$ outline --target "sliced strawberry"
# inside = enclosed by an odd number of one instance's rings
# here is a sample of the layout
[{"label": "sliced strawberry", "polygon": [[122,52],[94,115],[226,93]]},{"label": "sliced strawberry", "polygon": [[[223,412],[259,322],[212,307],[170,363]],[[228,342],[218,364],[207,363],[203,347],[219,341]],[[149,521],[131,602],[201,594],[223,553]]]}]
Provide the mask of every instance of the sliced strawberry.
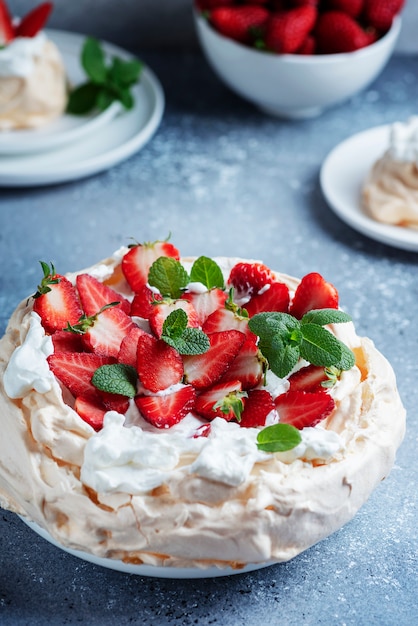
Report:
[{"label": "sliced strawberry", "polygon": [[234,287],[239,293],[247,293],[250,295],[257,293],[267,285],[275,282],[275,277],[272,271],[264,264],[256,262],[252,263],[246,262],[238,262],[232,269],[229,276],[228,283]]},{"label": "sliced strawberry", "polygon": [[94,318],[93,325],[90,325],[84,333],[82,337],[83,344],[86,349],[99,355],[104,356],[118,357],[121,345],[124,338],[135,326],[130,317],[120,309],[112,307],[104,310],[97,314]]},{"label": "sliced strawberry", "polygon": [[193,438],[206,437],[206,438],[210,436],[211,430],[211,425],[210,423],[206,423],[201,426],[197,429],[193,435]]},{"label": "sliced strawberry", "polygon": [[185,292],[182,298],[190,302],[193,306],[197,314],[200,327],[204,324],[209,315],[218,309],[223,308],[227,299],[227,295],[223,290],[216,288],[200,293]]},{"label": "sliced strawberry", "polygon": [[44,2],[36,7],[24,16],[16,28],[16,37],[34,37],[39,31],[43,29],[53,8],[53,4],[50,2]]},{"label": "sliced strawberry", "polygon": [[6,45],[9,42],[14,39],[14,30],[11,16],[5,0],[0,0],[0,46]]},{"label": "sliced strawberry", "polygon": [[252,340],[255,344],[256,337],[249,328],[248,323],[248,318],[240,315],[229,309],[224,308],[222,309],[218,309],[209,315],[202,327],[203,332],[210,335],[211,333],[225,331],[234,329],[244,333],[247,339]]},{"label": "sliced strawberry", "polygon": [[240,419],[245,403],[245,394],[242,393],[242,386],[240,380],[235,380],[225,383],[221,383],[214,385],[197,396],[194,411],[210,421],[216,417],[220,417],[228,421]]},{"label": "sliced strawberry", "polygon": [[114,363],[114,359],[89,353],[54,353],[48,357],[48,362],[51,370],[55,376],[71,393],[75,397],[81,396],[90,398],[93,397],[98,397],[98,392],[91,382],[92,376],[97,369],[102,366]]},{"label": "sliced strawberry", "polygon": [[51,333],[66,328],[68,323],[72,325],[76,324],[81,316],[82,312],[79,302],[77,293],[75,288],[67,278],[56,273],[52,264],[50,269],[46,264],[42,264],[44,271],[44,276],[34,296],[33,310],[41,317],[42,324],[46,332]]},{"label": "sliced strawberry", "polygon": [[83,352],[84,348],[81,335],[66,331],[67,330],[59,330],[54,332],[51,336],[54,348],[54,352]]},{"label": "sliced strawberry", "polygon": [[323,278],[319,273],[314,272],[304,276],[298,286],[290,306],[289,313],[300,320],[306,312],[314,309],[331,308],[337,309],[339,302],[338,292],[334,286]]},{"label": "sliced strawberry", "polygon": [[154,293],[147,285],[143,285],[143,286],[135,295],[132,301],[131,306],[131,315],[146,319],[150,319],[149,318],[153,310],[153,302],[162,300],[162,296],[158,293]]},{"label": "sliced strawberry", "polygon": [[135,325],[131,329],[123,339],[120,346],[119,352],[117,357],[119,362],[136,368],[137,364],[137,350],[139,338],[143,335],[149,334],[139,327]]},{"label": "sliced strawberry", "polygon": [[[327,10],[336,10],[341,11],[345,13],[353,18],[357,18],[361,13],[364,7],[365,0],[327,0]],[[387,4],[387,0],[384,0],[382,4]]]},{"label": "sliced strawberry", "polygon": [[149,322],[151,329],[158,339],[162,336],[164,322],[170,313],[178,309],[182,309],[186,312],[188,319],[188,326],[193,327],[199,327],[199,322],[197,314],[192,304],[186,300],[178,299],[179,300],[157,302],[153,305],[153,309],[149,318]]},{"label": "sliced strawberry", "polygon": [[267,390],[259,389],[254,389],[249,391],[248,392],[248,396],[245,402],[244,410],[241,417],[240,424],[241,427],[248,427],[246,428],[264,426],[268,415],[275,410],[275,405],[272,396]]},{"label": "sliced strawberry", "polygon": [[284,283],[274,282],[267,288],[260,293],[253,295],[251,299],[244,306],[250,317],[258,313],[265,312],[288,312],[289,302],[289,289]]},{"label": "sliced strawberry", "polygon": [[93,276],[86,274],[79,274],[76,279],[76,283],[82,307],[87,316],[92,316],[98,312],[105,305],[115,302],[119,302],[117,307],[122,309],[126,314],[130,315],[130,303],[127,299],[110,287],[101,282]]},{"label": "sliced strawberry", "polygon": [[150,335],[144,334],[138,339],[137,358],[137,370],[140,381],[145,388],[154,393],[164,390],[171,386],[180,383],[183,377],[183,363],[182,358],[176,350],[165,342]]},{"label": "sliced strawberry", "polygon": [[241,381],[243,390],[251,389],[255,387],[261,382],[265,370],[266,362],[260,351],[254,341],[251,339],[246,340],[228,369],[222,377],[222,382],[232,381],[238,379]]},{"label": "sliced strawberry", "polygon": [[151,266],[158,257],[165,256],[172,257],[178,260],[180,259],[179,251],[170,243],[166,241],[158,241],[151,243],[137,244],[131,247],[122,260],[122,271],[132,290],[137,293],[147,282],[149,270]]},{"label": "sliced strawberry", "polygon": [[107,392],[99,391],[99,395],[106,411],[115,411],[123,415],[125,414],[129,407],[129,399],[125,396],[119,394],[115,394]]},{"label": "sliced strawberry", "polygon": [[279,415],[280,422],[290,424],[299,429],[307,427],[312,427],[316,425],[331,414],[335,407],[335,403],[332,397],[324,391],[309,392],[303,391],[288,391],[275,399],[275,405]]},{"label": "sliced strawberry", "polygon": [[231,364],[241,348],[245,340],[245,335],[239,331],[235,330],[227,330],[209,334],[210,347],[208,351],[203,354],[183,357],[184,365],[185,380],[197,389],[203,389],[209,387],[218,381],[223,375]]},{"label": "sliced strawberry", "polygon": [[104,416],[108,409],[105,408],[99,399],[93,399],[89,397],[78,396],[75,401],[74,408],[80,417],[97,431],[102,429]]},{"label": "sliced strawberry", "polygon": [[289,390],[294,391],[305,391],[310,392],[324,390],[322,383],[329,380],[324,367],[312,365],[304,367],[291,375],[288,380],[290,384]]},{"label": "sliced strawberry", "polygon": [[169,428],[182,420],[187,414],[193,410],[195,402],[196,393],[194,389],[191,385],[184,385],[174,392],[169,394],[148,396],[150,395],[136,396],[135,401],[137,407],[145,419],[157,428]]}]

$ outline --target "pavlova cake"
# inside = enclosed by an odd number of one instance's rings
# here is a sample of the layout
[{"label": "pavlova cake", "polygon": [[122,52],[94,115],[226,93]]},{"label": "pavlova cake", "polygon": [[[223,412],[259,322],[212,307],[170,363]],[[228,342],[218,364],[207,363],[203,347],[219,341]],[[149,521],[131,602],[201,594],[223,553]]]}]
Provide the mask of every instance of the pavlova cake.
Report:
[{"label": "pavlova cake", "polygon": [[418,116],[413,116],[406,123],[397,122],[390,126],[389,147],[373,165],[364,184],[362,192],[363,204],[367,212],[377,221],[388,224],[418,229]]},{"label": "pavlova cake", "polygon": [[64,112],[67,102],[67,85],[65,69],[59,50],[47,36],[43,30],[52,8],[52,3],[48,2],[42,3],[21,19],[14,21],[11,17],[5,0],[0,0],[0,130],[8,130],[39,127],[57,118]]},{"label": "pavlova cake", "polygon": [[168,240],[126,247],[89,269],[64,276],[44,262],[38,290],[18,306],[0,343],[0,413],[3,431],[0,440],[0,505],[36,523],[63,547],[127,563],[164,567],[231,568],[288,560],[342,526],[350,520],[391,468],[405,429],[405,415],[391,367],[369,339],[358,337],[348,315],[340,309],[337,290],[318,273],[310,273],[298,280],[271,270],[261,262],[231,258],[183,258]]}]

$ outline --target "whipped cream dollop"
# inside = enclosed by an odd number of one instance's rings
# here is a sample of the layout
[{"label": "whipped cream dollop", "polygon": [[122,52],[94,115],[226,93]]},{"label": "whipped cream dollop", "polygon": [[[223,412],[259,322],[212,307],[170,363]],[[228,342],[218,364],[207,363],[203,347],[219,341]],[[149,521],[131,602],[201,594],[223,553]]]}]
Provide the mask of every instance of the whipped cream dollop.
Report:
[{"label": "whipped cream dollop", "polygon": [[389,147],[386,151],[374,164],[364,184],[362,192],[362,201],[366,212],[377,221],[384,223],[413,228],[418,228],[418,116],[413,116],[405,123],[397,122],[392,125],[390,131]]},{"label": "whipped cream dollop", "polygon": [[41,394],[50,391],[55,381],[55,378],[50,369],[46,358],[54,352],[52,338],[46,335],[41,323],[41,319],[37,313],[31,311],[29,330],[22,344],[16,348],[11,357],[4,374],[3,382],[5,390],[8,396],[13,399],[22,398],[32,390],[34,390]]},{"label": "whipped cream dollop", "polygon": [[59,51],[55,44],[47,38],[44,32],[40,32],[33,38],[19,37],[13,40],[0,50],[0,130],[11,130],[21,128],[34,128],[42,125],[58,117],[64,112],[67,101],[67,85],[65,68]]}]

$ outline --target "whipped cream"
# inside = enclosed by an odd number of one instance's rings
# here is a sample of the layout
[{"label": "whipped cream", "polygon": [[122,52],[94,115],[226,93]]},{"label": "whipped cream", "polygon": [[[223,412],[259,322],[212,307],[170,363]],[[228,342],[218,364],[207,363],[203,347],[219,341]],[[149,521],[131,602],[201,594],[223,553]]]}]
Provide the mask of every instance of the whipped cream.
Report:
[{"label": "whipped cream", "polygon": [[0,49],[0,77],[28,77],[34,71],[36,60],[42,53],[46,40],[46,36],[44,32],[40,32],[34,37],[19,37],[14,39],[4,47]]},{"label": "whipped cream", "polygon": [[418,116],[412,116],[406,123],[398,122],[394,123],[391,127],[390,136],[390,145],[388,151],[391,158],[397,161],[418,162]]},{"label": "whipped cream", "polygon": [[44,394],[50,390],[55,382],[55,378],[50,370],[47,360],[47,357],[53,353],[53,345],[51,337],[46,335],[41,323],[41,319],[37,313],[31,311],[29,330],[22,344],[16,348],[11,357],[4,374],[3,382],[5,390],[8,396],[13,399],[22,398],[32,390]]}]

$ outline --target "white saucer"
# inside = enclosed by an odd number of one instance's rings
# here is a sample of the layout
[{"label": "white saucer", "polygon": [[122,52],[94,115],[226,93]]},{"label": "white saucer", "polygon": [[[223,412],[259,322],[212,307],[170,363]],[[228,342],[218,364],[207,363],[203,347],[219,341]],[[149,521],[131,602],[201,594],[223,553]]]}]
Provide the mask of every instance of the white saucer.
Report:
[{"label": "white saucer", "polygon": [[[132,89],[136,105],[128,112],[117,104],[101,114],[89,117],[81,122],[78,117],[71,128],[71,121],[64,119],[58,132],[54,136],[53,129],[46,132],[42,151],[33,152],[27,149],[25,154],[0,154],[0,186],[7,187],[37,186],[71,181],[100,172],[131,156],[148,142],[159,126],[164,110],[164,93],[158,80],[150,68],[144,67],[141,73],[141,81]],[[85,39],[84,35],[52,31],[52,37],[65,51],[74,50],[78,54]],[[110,55],[128,58],[134,58],[121,49],[111,44],[103,43],[104,50]],[[45,148],[48,142],[58,141],[57,147],[50,149]],[[39,131],[26,131],[31,134]],[[70,119],[74,116],[63,116]],[[48,132],[52,133],[47,140]]]},{"label": "white saucer", "polygon": [[20,519],[41,537],[60,549],[78,558],[106,568],[125,573],[133,574],[142,576],[175,579],[191,579],[220,577],[245,573],[268,567],[274,564],[273,562],[268,562],[261,564],[250,564],[241,569],[223,568],[211,567],[206,569],[190,568],[163,567],[148,565],[137,565],[121,562],[123,561],[106,558],[102,558],[80,551],[68,548],[63,546],[53,539],[49,533],[37,524],[22,517]]},{"label": "white saucer", "polygon": [[[96,112],[90,115],[78,116],[66,114],[54,121],[38,129],[26,129],[0,132],[0,155],[25,154],[39,152],[56,148],[76,140],[108,123],[122,108],[120,104],[116,102],[103,112]],[[86,76],[81,64],[80,58],[82,45],[85,38],[80,36],[60,31],[48,30],[47,34],[49,39],[55,43],[59,49],[65,66],[69,84],[73,87],[86,81]],[[119,48],[116,54],[116,49],[108,44],[103,44],[103,49],[108,55],[115,54],[125,59],[129,59],[133,57]]]},{"label": "white saucer", "polygon": [[366,176],[376,160],[382,156],[389,144],[390,124],[373,128],[355,135],[344,141],[334,148],[323,163],[320,174],[320,182],[323,193],[332,210],[344,221],[353,228],[375,240],[403,249],[413,251],[418,251],[418,230],[382,224],[374,220],[365,214],[361,207],[361,189]]}]

